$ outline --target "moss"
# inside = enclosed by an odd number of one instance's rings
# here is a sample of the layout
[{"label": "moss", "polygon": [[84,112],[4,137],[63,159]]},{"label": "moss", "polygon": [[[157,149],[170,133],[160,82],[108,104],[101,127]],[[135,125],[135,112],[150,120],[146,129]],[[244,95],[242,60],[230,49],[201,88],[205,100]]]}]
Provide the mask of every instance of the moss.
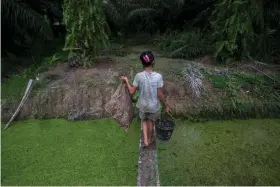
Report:
[{"label": "moss", "polygon": [[280,120],[247,120],[245,121],[214,121],[203,123],[194,123],[187,121],[177,121],[176,124],[177,125],[171,138],[170,142],[166,143],[158,142],[158,146],[159,168],[161,180],[161,185],[216,185],[278,185],[280,182],[280,163],[279,159],[280,151],[279,147],[280,129]]}]

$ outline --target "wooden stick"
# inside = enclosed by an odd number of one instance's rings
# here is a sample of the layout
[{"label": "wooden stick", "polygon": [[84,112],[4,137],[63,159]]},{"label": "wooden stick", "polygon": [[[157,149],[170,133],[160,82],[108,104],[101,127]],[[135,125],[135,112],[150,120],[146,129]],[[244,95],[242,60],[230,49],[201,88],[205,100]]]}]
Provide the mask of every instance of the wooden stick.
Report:
[{"label": "wooden stick", "polygon": [[25,93],[18,107],[8,123],[6,125],[4,129],[3,130],[7,129],[11,123],[17,115],[25,102],[27,99],[30,93],[31,89],[31,88],[33,81],[31,78],[28,83],[27,87],[25,91]]}]

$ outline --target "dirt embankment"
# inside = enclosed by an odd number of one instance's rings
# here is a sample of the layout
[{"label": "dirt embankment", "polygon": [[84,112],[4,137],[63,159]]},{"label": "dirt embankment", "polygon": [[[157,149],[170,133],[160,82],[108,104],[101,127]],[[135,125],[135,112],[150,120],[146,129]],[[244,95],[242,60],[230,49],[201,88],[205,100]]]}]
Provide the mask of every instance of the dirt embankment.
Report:
[{"label": "dirt embankment", "polygon": [[[101,61],[91,68],[69,68],[67,63],[62,63],[51,69],[47,72],[55,75],[59,78],[45,85],[40,85],[40,89],[34,90],[18,115],[17,119],[52,118],[68,118],[69,120],[90,119],[97,119],[105,117],[109,117],[103,108],[109,100],[117,87],[120,83],[119,77],[122,75],[130,76],[141,70],[141,67],[135,68],[135,63],[138,59],[138,56],[129,56],[116,61]],[[160,62],[156,67],[156,71],[162,73],[164,78],[164,94],[169,104],[174,115],[186,117],[199,115],[205,117],[208,111],[210,115],[222,116],[233,112],[230,107],[226,108],[228,103],[224,99],[226,94],[224,90],[214,88],[208,80],[203,79],[203,87],[200,98],[193,97],[193,93],[188,84],[181,78],[171,73],[171,63],[173,68],[182,68],[182,63],[177,63],[169,59],[158,58]],[[5,121],[9,120],[19,103],[19,100],[13,103],[2,105],[2,120]],[[249,112],[254,111],[255,105],[251,105],[252,109],[248,108]],[[243,98],[247,97],[245,93]],[[120,60],[123,62],[118,62]]]},{"label": "dirt embankment", "polygon": [[[119,77],[122,75],[130,75],[130,66],[119,66],[118,64],[111,62],[97,63],[94,68],[69,68],[67,63],[62,63],[51,69],[47,73],[58,75],[59,79],[52,82],[46,85],[41,85],[41,89],[33,91],[26,103],[25,103],[18,116],[18,119],[49,118],[56,118],[65,117],[71,120],[82,119],[96,119],[106,117],[108,116],[104,109],[104,105],[108,102],[120,82]],[[194,102],[204,102],[201,100],[193,101],[191,97],[191,90],[189,90],[184,82],[168,80],[168,76],[166,76],[164,88],[164,93],[174,113],[181,115],[192,112],[195,107]],[[12,104],[2,106],[2,120],[6,121],[10,118],[18,105],[18,101]]]}]

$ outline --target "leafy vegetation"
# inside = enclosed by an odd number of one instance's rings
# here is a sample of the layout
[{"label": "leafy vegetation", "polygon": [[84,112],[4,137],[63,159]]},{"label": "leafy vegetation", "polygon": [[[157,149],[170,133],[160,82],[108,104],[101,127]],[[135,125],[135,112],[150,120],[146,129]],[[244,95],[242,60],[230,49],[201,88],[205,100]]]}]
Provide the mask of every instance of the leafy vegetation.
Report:
[{"label": "leafy vegetation", "polygon": [[[104,13],[102,7],[102,1],[95,1],[89,0],[81,2],[77,1],[67,0],[64,3],[64,21],[69,32],[66,39],[65,48],[70,51],[70,56],[73,56],[73,53],[82,53],[87,57],[99,55],[101,51],[102,47],[106,46],[108,41],[107,35],[105,31],[105,20]],[[86,59],[84,63],[86,66],[90,64],[90,59]]]},{"label": "leafy vegetation", "polygon": [[[2,12],[2,24],[6,26],[2,28],[7,38],[13,39],[9,41],[14,45],[23,46],[29,43],[35,42],[31,40],[36,39],[36,36],[40,36],[41,38],[48,39],[52,36],[51,30],[51,26],[48,22],[44,17],[44,15],[47,15],[47,11],[51,12],[56,10],[59,14],[59,10],[57,10],[55,4],[49,1],[43,0],[38,2],[34,1],[5,0],[1,1],[2,9],[1,14]],[[4,53],[7,50],[12,50],[12,46],[5,42],[4,49]],[[53,19],[56,13],[52,12],[54,13],[50,15],[49,19]]]},{"label": "leafy vegetation", "polygon": [[239,1],[221,0],[216,6],[213,16],[217,19],[211,23],[215,31],[214,35],[216,39],[216,51],[214,55],[216,58],[220,58],[222,60],[226,60],[227,57],[250,57],[247,47],[250,42],[252,42],[254,36],[253,25],[254,20],[260,13],[261,15],[260,8],[259,1],[247,1],[237,0]]},{"label": "leafy vegetation", "polygon": [[[220,61],[238,60],[242,58],[249,59],[267,60],[274,62],[278,59],[279,45],[276,44],[279,39],[279,19],[280,21],[279,4],[277,1],[248,1],[238,0],[234,1],[226,0],[196,2],[198,1],[166,1],[150,0],[138,2],[134,1],[112,1],[108,0],[105,4],[105,10],[109,24],[113,29],[125,33],[140,31],[145,31],[150,33],[170,31],[172,32],[159,37],[157,41],[160,48],[170,53],[171,56],[186,57],[194,57],[211,52]],[[184,29],[189,30],[178,34],[174,30],[175,27],[177,30]],[[216,46],[214,51],[212,45]],[[191,12],[192,16],[187,13]]]},{"label": "leafy vegetation", "polygon": [[204,55],[210,52],[211,51],[209,42],[200,30],[193,31],[185,31],[181,33],[172,32],[164,35],[159,35],[155,40],[155,42],[156,46],[164,52],[168,54],[169,57],[174,58],[191,58],[196,57],[200,55]]},{"label": "leafy vegetation", "polygon": [[[2,24],[6,25],[2,32],[9,38],[14,38],[12,42],[4,41],[3,50],[6,56],[10,56],[11,51],[15,55],[30,54],[30,48],[27,49],[28,53],[22,51],[28,46],[35,48],[36,43],[43,43],[37,38],[46,38],[48,43],[52,43],[51,29],[54,34],[54,25],[62,22],[62,13],[68,32],[65,47],[72,53],[80,52],[85,53],[89,56],[99,55],[100,49],[105,47],[108,40],[107,35],[111,37],[116,36],[120,38],[130,36],[140,32],[144,32],[152,34],[160,33],[155,41],[156,45],[171,57],[180,57],[186,58],[195,57],[206,54],[213,54],[219,61],[223,62],[231,60],[248,59],[261,60],[271,62],[279,62],[280,24],[280,6],[277,0],[270,1],[266,0],[249,1],[241,0],[229,1],[231,0],[221,0],[217,1],[209,0],[205,1],[183,0],[168,1],[166,0],[146,0],[142,1],[130,0],[118,1],[114,0],[98,1],[94,1],[88,0],[83,3],[79,2],[55,0],[42,0],[38,1],[30,0],[21,1],[15,0],[8,1],[1,1],[3,9]],[[86,59],[85,66],[92,60]],[[24,53],[16,53],[16,51],[21,51]]]},{"label": "leafy vegetation", "polygon": [[[28,78],[26,76],[22,75],[23,76],[16,75],[11,77],[5,84],[1,84],[1,92],[2,104],[4,104],[3,102],[11,102],[15,100],[20,100],[24,93],[26,86],[28,82]],[[4,101],[3,100],[4,98]]]},{"label": "leafy vegetation", "polygon": [[138,1],[132,0],[134,1],[126,0],[122,1],[110,0],[106,0],[105,3],[105,10],[107,17],[108,21],[110,22],[112,27],[116,28],[117,30],[122,31],[126,33],[133,31],[145,31],[153,33],[158,29],[166,27],[171,26],[174,21],[178,16],[182,10],[185,0],[176,0],[172,1],[164,0],[148,0]]},{"label": "leafy vegetation", "polygon": [[[1,85],[1,98],[5,100],[5,102],[17,102],[21,99],[23,95],[29,79],[33,79],[35,80],[33,90],[37,89],[44,85],[44,86],[49,82],[56,79],[58,77],[57,76],[46,72],[50,67],[54,66],[60,61],[66,60],[68,58],[68,54],[64,52],[58,52],[53,55],[48,57],[43,58],[42,62],[40,65],[36,64],[27,68],[19,74],[14,75],[9,79],[3,83]],[[36,80],[36,77],[40,78],[38,79],[40,80]]]},{"label": "leafy vegetation", "polygon": [[279,77],[274,77],[274,80],[266,76],[262,75],[255,75],[247,73],[241,72],[233,72],[227,75],[221,75],[213,73],[206,75],[214,87],[224,91],[225,95],[224,96],[222,105],[212,105],[204,108],[199,114],[200,117],[222,119],[245,118],[273,117],[277,117],[280,110],[280,101],[279,88],[277,88],[277,84],[279,84]]},{"label": "leafy vegetation", "polygon": [[[267,62],[279,62],[279,29],[280,21],[279,4],[276,0],[270,1],[265,0],[249,1],[237,0],[233,1],[225,0],[214,1],[210,0],[205,1],[183,0],[170,1],[148,0],[140,1],[130,0],[118,1],[114,0],[98,1],[89,0],[81,2],[52,0],[28,1],[2,1],[3,7],[8,7],[4,10],[3,23],[12,23],[4,32],[9,32],[18,27],[19,32],[22,24],[28,29],[27,35],[37,40],[36,32],[41,29],[42,35],[45,27],[52,28],[52,24],[63,17],[68,32],[65,44],[65,50],[70,51],[70,56],[77,55],[76,61],[84,66],[89,66],[94,61],[93,56],[105,56],[120,51],[117,56],[126,56],[130,47],[122,44],[116,50],[110,44],[108,48],[108,40],[125,38],[140,33],[144,33],[142,41],[150,42],[150,37],[155,38],[154,42],[155,46],[162,50],[168,57],[177,58],[194,58],[204,55],[213,55],[218,61],[223,62],[230,60],[250,59],[257,60],[267,60]],[[268,105],[275,101],[279,102],[279,84],[269,80],[256,77],[249,80],[247,75],[236,74],[224,77],[219,75],[209,74],[205,75],[204,71],[204,78],[210,80],[216,88],[226,89],[225,97],[230,98],[230,102],[225,99],[224,105],[236,111],[238,107],[249,102],[251,107],[255,105],[263,108],[262,104]],[[202,75],[203,69],[197,71],[195,67],[184,66],[184,72],[180,72],[188,83],[197,97],[199,96],[203,86]],[[33,76],[45,71],[49,67],[66,58],[55,55],[47,55],[51,56],[47,63],[42,59],[29,61],[35,63],[44,63],[39,69],[32,67],[21,73],[24,77],[31,70]],[[255,101],[238,98],[243,89]],[[50,23],[40,21],[45,16]],[[16,10],[14,16],[7,16],[12,14],[12,10]],[[14,64],[4,60],[5,64]],[[68,58],[70,66],[72,58]],[[262,100],[267,103],[258,104]],[[245,80],[250,82],[242,85]],[[9,47],[4,49],[9,52]],[[261,90],[267,90],[262,94]],[[180,70],[184,65],[182,64]]]},{"label": "leafy vegetation", "polygon": [[266,99],[268,99],[264,97],[269,97],[270,95],[275,94],[275,96],[270,98],[270,99],[274,97],[275,101],[280,101],[280,99],[278,95],[277,97],[279,90],[273,87],[279,82],[279,77],[275,77],[275,80],[273,80],[268,77],[264,75],[253,75],[248,73],[240,72],[235,72],[230,75],[226,76],[214,74],[208,75],[209,79],[216,88],[225,88],[237,91],[238,90],[242,89],[243,91],[247,92],[254,97],[256,97]]},{"label": "leafy vegetation", "polygon": [[62,20],[62,12],[60,9],[62,1],[40,0],[41,1],[33,0],[1,0],[2,11],[1,9],[2,17],[1,16],[2,32],[3,37],[2,46],[2,56],[8,57],[12,54],[16,55],[25,56],[30,55],[31,51],[39,52],[33,49],[37,47],[38,42],[40,45],[45,44],[52,42],[53,36],[53,24]]}]

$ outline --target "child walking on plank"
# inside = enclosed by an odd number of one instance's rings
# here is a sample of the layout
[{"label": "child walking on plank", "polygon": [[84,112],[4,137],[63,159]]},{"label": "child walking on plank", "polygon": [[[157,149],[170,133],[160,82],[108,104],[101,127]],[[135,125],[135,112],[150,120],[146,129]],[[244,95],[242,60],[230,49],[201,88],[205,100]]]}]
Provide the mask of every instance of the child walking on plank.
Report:
[{"label": "child walking on plank", "polygon": [[164,106],[166,114],[170,112],[170,109],[164,98],[162,89],[163,83],[162,75],[158,73],[153,71],[153,67],[155,63],[154,59],[154,55],[149,51],[143,52],[140,56],[141,61],[144,69],[144,71],[137,73],[133,81],[133,85],[130,85],[127,77],[123,76],[121,78],[126,85],[129,91],[132,96],[138,89],[139,93],[139,97],[136,106],[139,110],[139,116],[141,120],[143,132],[144,142],[144,146],[150,146],[153,142],[153,126],[156,120],[160,118],[161,111],[161,107],[160,102]]}]

